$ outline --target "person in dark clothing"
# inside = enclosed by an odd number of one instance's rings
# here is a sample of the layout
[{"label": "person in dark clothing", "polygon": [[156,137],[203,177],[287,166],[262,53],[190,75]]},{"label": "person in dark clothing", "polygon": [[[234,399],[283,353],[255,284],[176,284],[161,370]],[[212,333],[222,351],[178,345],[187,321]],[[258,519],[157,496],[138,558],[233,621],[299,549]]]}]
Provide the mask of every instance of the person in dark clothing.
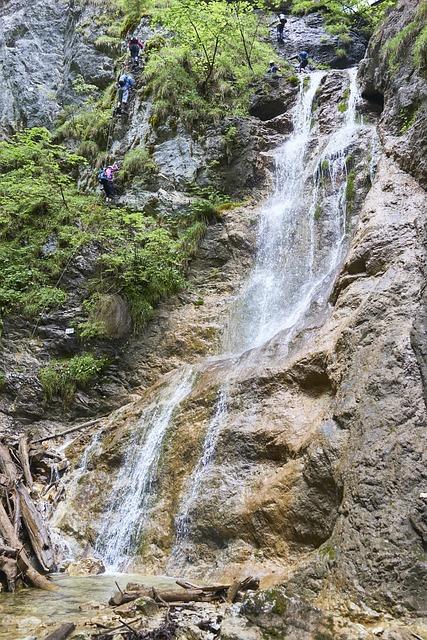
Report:
[{"label": "person in dark clothing", "polygon": [[291,57],[290,59],[297,59],[299,63],[298,71],[301,73],[301,72],[305,70],[309,63],[309,59],[308,54],[306,51],[301,51],[296,55]]},{"label": "person in dark clothing", "polygon": [[139,66],[139,57],[144,47],[144,43],[137,38],[132,36],[128,43],[128,47],[131,57],[132,64],[135,66]]},{"label": "person in dark clothing", "polygon": [[109,202],[113,200],[115,196],[114,179],[115,173],[119,170],[119,166],[116,162],[112,165],[110,165],[101,169],[98,174],[98,182],[102,187],[104,191],[106,198],[106,202]]},{"label": "person in dark clothing", "polygon": [[270,61],[268,71],[267,69],[267,74],[269,74],[271,78],[272,77],[276,76],[276,75],[280,70],[275,61]]},{"label": "person in dark clothing", "polygon": [[117,86],[118,90],[118,105],[116,109],[116,114],[126,113],[131,91],[135,84],[135,81],[132,75],[128,74],[121,74],[118,80]]},{"label": "person in dark clothing", "polygon": [[283,38],[284,29],[287,21],[285,16],[282,12],[276,20],[269,25],[270,27],[274,25],[276,27],[277,35],[277,39],[279,43],[283,43],[284,39]]}]

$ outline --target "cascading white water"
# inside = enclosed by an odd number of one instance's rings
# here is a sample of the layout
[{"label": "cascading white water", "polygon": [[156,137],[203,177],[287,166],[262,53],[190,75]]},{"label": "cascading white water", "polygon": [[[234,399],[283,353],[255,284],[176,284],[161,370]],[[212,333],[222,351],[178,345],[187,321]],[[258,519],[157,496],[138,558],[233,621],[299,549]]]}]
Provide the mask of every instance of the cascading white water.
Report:
[{"label": "cascading white water", "polygon": [[224,351],[241,352],[261,345],[292,321],[292,315],[289,311],[298,304],[301,287],[306,286],[310,263],[310,255],[307,250],[310,244],[311,231],[305,193],[306,153],[310,138],[313,99],[322,77],[323,72],[315,72],[310,77],[310,86],[305,90],[301,81],[299,97],[293,116],[294,131],[285,144],[275,152],[275,179],[274,192],[261,211],[257,243],[257,255],[255,265],[237,302],[224,338]]},{"label": "cascading white water", "polygon": [[[325,303],[329,290],[328,283],[335,272],[341,259],[346,231],[346,153],[356,129],[356,105],[357,97],[356,70],[351,69],[349,73],[349,98],[344,122],[330,137],[322,151],[317,151],[314,160],[309,161],[308,154],[311,138],[313,100],[323,74],[319,72],[311,74],[309,88],[305,91],[302,83],[293,119],[294,131],[285,144],[276,151],[275,190],[261,212],[258,234],[258,245],[255,265],[232,311],[223,346],[225,352],[238,354],[262,346],[278,333],[287,330],[285,343],[289,343],[313,303]],[[184,557],[184,547],[189,535],[189,522],[193,505],[201,495],[222,427],[227,417],[226,392],[227,380],[220,391],[215,411],[206,432],[201,459],[189,479],[176,520],[176,539],[171,558],[171,568],[180,564]],[[316,214],[319,196],[325,197],[320,177],[326,166],[330,178],[331,194],[327,199],[328,209],[325,213],[329,244],[327,251],[319,251],[316,240]]]},{"label": "cascading white water", "polygon": [[177,369],[167,384],[144,410],[135,427],[127,447],[126,455],[114,484],[109,508],[104,515],[103,521],[95,547],[96,552],[103,560],[109,571],[124,570],[132,558],[132,554],[137,550],[141,531],[145,521],[146,512],[152,497],[152,486],[155,479],[162,446],[174,413],[191,390],[195,374],[191,367]]},{"label": "cascading white water", "polygon": [[[308,88],[301,82],[298,102],[293,113],[294,131],[274,155],[276,168],[273,194],[261,211],[255,264],[230,316],[230,321],[224,335],[223,352],[237,354],[263,346],[276,335],[283,334],[285,344],[289,343],[313,304],[325,303],[329,290],[329,285],[341,259],[346,231],[346,153],[356,129],[355,115],[357,94],[355,70],[349,70],[350,87],[347,111],[342,125],[325,141],[312,136],[312,111],[314,96],[324,74],[320,71],[311,74]],[[140,538],[153,497],[153,483],[156,479],[162,446],[174,413],[191,390],[196,375],[190,367],[177,370],[168,383],[144,410],[128,444],[126,455],[114,485],[108,509],[104,516],[95,549],[110,570],[124,570],[139,546]],[[192,508],[200,497],[214,459],[219,437],[227,416],[227,382],[218,392],[218,400],[205,436],[201,457],[187,483],[176,520],[177,539],[172,555],[172,566],[183,559],[182,549],[190,534]],[[327,230],[327,243],[319,241],[317,213],[320,200],[327,205],[321,227]],[[329,178],[328,194],[321,176],[326,173]]]}]

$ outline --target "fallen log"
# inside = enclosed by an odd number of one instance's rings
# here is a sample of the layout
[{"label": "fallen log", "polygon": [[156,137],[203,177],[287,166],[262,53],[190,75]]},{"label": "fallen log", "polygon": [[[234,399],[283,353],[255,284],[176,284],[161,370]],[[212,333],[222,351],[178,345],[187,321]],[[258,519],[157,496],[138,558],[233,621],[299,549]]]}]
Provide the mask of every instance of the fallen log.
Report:
[{"label": "fallen log", "polygon": [[18,446],[18,455],[21,466],[23,470],[25,481],[29,489],[31,490],[33,486],[33,481],[31,472],[30,468],[28,448],[28,442],[25,435],[20,438]]},{"label": "fallen log", "polygon": [[0,500],[0,534],[8,546],[14,547],[20,549],[17,560],[17,564],[18,568],[24,577],[28,578],[29,582],[38,588],[52,591],[58,588],[50,582],[33,567],[13,526]]},{"label": "fallen log", "polygon": [[15,465],[12,459],[8,448],[4,444],[0,443],[0,469],[4,475],[5,475],[13,485],[18,480],[18,476]]},{"label": "fallen log", "polygon": [[16,587],[16,583],[19,572],[16,557],[15,557],[1,553],[3,549],[0,546],[0,572],[3,573],[6,578],[7,584],[7,588],[9,592],[14,592]]},{"label": "fallen log", "polygon": [[109,601],[110,606],[119,606],[133,601],[142,597],[149,597],[162,604],[171,603],[207,602],[224,601],[226,598],[227,590],[222,587],[216,590],[190,589],[177,591],[169,590],[160,590],[152,587],[148,587],[137,590],[127,591],[118,591],[113,594]]},{"label": "fallen log", "polygon": [[46,636],[45,640],[64,640],[75,630],[76,626],[74,623],[64,623],[56,630],[47,636]]},{"label": "fallen log", "polygon": [[42,518],[36,508],[28,492],[28,490],[22,483],[18,483],[17,488],[17,492],[19,496],[19,502],[23,521],[35,554],[42,568],[46,571],[51,571],[54,567],[54,556],[52,546],[49,535]]},{"label": "fallen log", "polygon": [[230,584],[208,585],[210,586],[202,585],[196,585],[187,581],[181,580],[176,580],[176,584],[187,590],[189,589],[196,590],[202,590],[208,592],[224,591],[225,592],[230,588]]},{"label": "fallen log", "polygon": [[47,436],[31,441],[31,445],[42,443],[49,440],[54,439],[70,434],[98,423],[105,419],[105,416],[100,418],[94,419],[82,424],[75,426],[69,429],[55,434],[51,434]]}]

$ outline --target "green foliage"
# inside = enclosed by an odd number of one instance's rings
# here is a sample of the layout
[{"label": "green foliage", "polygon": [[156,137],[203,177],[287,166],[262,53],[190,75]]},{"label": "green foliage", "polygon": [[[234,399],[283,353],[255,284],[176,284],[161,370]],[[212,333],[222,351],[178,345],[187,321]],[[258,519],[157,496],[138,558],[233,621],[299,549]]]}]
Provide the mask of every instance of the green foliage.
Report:
[{"label": "green foliage", "polygon": [[326,31],[333,36],[338,36],[340,41],[340,45],[345,45],[351,42],[351,29],[363,30],[367,36],[371,35],[379,23],[383,20],[384,16],[390,7],[394,6],[396,0],[384,0],[376,6],[371,6],[364,0],[347,0],[343,2],[340,0],[318,0],[314,3],[313,0],[292,0],[292,12],[298,15],[302,15],[314,12],[320,11],[324,17]]},{"label": "green foliage", "polygon": [[39,372],[39,377],[43,390],[46,402],[58,396],[67,404],[72,400],[77,388],[86,388],[107,365],[107,361],[102,358],[98,358],[89,353],[85,353],[66,360],[55,360],[45,367],[41,368]]},{"label": "green foliage", "polygon": [[347,177],[345,194],[347,210],[348,214],[352,212],[354,206],[355,194],[355,184],[356,174],[354,169],[348,172]]},{"label": "green foliage", "polygon": [[425,76],[427,69],[427,26],[423,26],[425,27],[421,30],[416,39],[413,47],[413,51],[414,61],[416,66],[419,70],[423,71]]},{"label": "green foliage", "polygon": [[[180,215],[175,214],[158,222],[153,218],[138,212],[107,208],[96,197],[80,194],[70,173],[85,160],[52,143],[50,134],[41,128],[20,133],[12,139],[0,143],[0,221],[0,259],[2,266],[2,278],[0,282],[0,309],[2,313],[18,312],[35,316],[43,310],[63,305],[68,293],[61,288],[60,278],[73,258],[87,243],[98,245],[101,256],[91,284],[92,294],[120,293],[129,303],[136,329],[142,326],[161,297],[178,290],[184,283],[184,268],[203,233],[205,220],[221,216],[215,208],[226,201],[213,190],[201,190],[199,197],[201,202]],[[128,175],[143,167],[144,171],[155,171],[155,164],[144,150],[140,149],[128,155],[124,168]],[[90,318],[80,329],[80,334],[85,340],[103,334],[102,327],[93,324],[96,319]]]},{"label": "green foliage", "polygon": [[89,141],[97,144],[99,148],[105,149],[107,143],[108,133],[111,117],[111,112],[109,108],[104,108],[97,106],[96,108],[88,109],[83,109],[61,125],[56,131],[56,140],[61,141],[71,138],[81,141]]},{"label": "green foliage", "polygon": [[247,113],[251,92],[251,82],[263,77],[273,54],[272,47],[261,40],[266,31],[251,4],[243,0],[232,3],[222,0],[214,0],[208,3],[202,3],[197,0],[170,0],[166,8],[158,12],[156,17],[174,36],[162,42],[161,51],[150,49],[146,68],[147,88],[154,98],[153,124],[160,124],[170,116],[179,117],[187,127],[195,127],[207,122],[218,122],[226,115]]},{"label": "green foliage", "polygon": [[102,35],[95,40],[94,44],[97,49],[105,54],[115,56],[120,54],[122,49],[122,40],[120,37],[109,35]]},{"label": "green foliage", "polygon": [[342,113],[343,113],[348,110],[348,105],[347,101],[343,101],[339,103],[337,107],[339,112]]},{"label": "green foliage", "polygon": [[320,203],[317,203],[315,207],[314,215],[314,219],[317,221],[321,219],[323,211],[322,206],[321,207]]},{"label": "green foliage", "polygon": [[393,72],[398,68],[399,55],[404,46],[408,45],[414,38],[417,30],[417,24],[415,20],[408,24],[386,43],[386,51],[388,55],[388,61],[389,67]]},{"label": "green foliage", "polygon": [[[0,312],[6,312],[15,308],[31,316],[43,309],[62,304],[68,296],[55,285],[63,264],[84,237],[84,233],[78,233],[70,221],[73,211],[80,211],[83,207],[82,199],[76,191],[73,178],[69,174],[78,165],[83,163],[84,159],[52,143],[48,130],[38,128],[16,134],[11,140],[0,142],[0,165],[2,174],[0,178],[0,258],[2,265],[2,276],[0,284]],[[43,255],[42,249],[50,237],[55,237],[57,246],[53,254]]]},{"label": "green foliage", "polygon": [[400,127],[400,133],[403,134],[407,132],[412,126],[415,122],[417,114],[418,109],[418,105],[412,105],[407,108],[402,108],[399,113]]},{"label": "green foliage", "polygon": [[89,94],[93,94],[98,92],[98,87],[92,84],[86,83],[83,77],[79,73],[74,79],[72,83],[73,88],[76,93],[80,95],[84,95],[85,96]]},{"label": "green foliage", "polygon": [[1,392],[4,388],[7,382],[7,379],[5,373],[0,371],[0,390]]},{"label": "green foliage", "polygon": [[121,174],[125,182],[130,181],[133,177],[140,176],[148,180],[157,174],[158,170],[156,162],[146,149],[140,148],[136,148],[129,151],[125,156],[123,161]]},{"label": "green foliage", "polygon": [[155,305],[161,297],[179,290],[185,284],[181,267],[183,258],[180,241],[174,240],[170,232],[165,229],[159,228],[150,231],[138,230],[131,241],[117,248],[115,252],[105,253],[102,257],[103,274],[117,283],[118,288],[125,296],[128,301],[136,329],[140,328],[150,318]]}]

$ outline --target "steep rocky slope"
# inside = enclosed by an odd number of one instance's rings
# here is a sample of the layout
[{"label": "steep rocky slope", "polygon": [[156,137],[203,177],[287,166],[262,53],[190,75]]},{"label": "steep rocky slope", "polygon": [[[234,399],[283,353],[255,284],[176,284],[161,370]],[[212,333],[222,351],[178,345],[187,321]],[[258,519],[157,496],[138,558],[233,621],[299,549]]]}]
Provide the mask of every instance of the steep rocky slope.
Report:
[{"label": "steep rocky slope", "polygon": [[[179,571],[191,576],[232,577],[250,572],[262,576],[264,586],[279,585],[243,603],[241,618],[227,617],[221,635],[224,639],[283,637],[308,639],[381,637],[391,640],[405,640],[424,628],[411,626],[424,609],[426,524],[424,493],[427,353],[425,299],[426,122],[425,67],[415,65],[412,46],[422,27],[407,29],[409,40],[396,44],[396,59],[392,59],[388,43],[420,17],[418,3],[401,1],[371,41],[358,75],[364,100],[357,105],[367,122],[346,153],[349,173],[343,186],[348,204],[344,258],[325,286],[329,304],[315,303],[291,337],[286,329],[247,352],[219,357],[226,323],[253,263],[260,201],[271,186],[272,151],[292,130],[290,114],[298,91],[279,82],[254,98],[251,118],[231,119],[196,141],[183,129],[154,131],[149,124],[151,102],[138,95],[127,127],[117,124],[113,132],[113,149],[120,158],[140,138],[152,146],[161,173],[154,188],[129,187],[121,196],[121,204],[141,209],[154,200],[160,209],[186,206],[186,183],[220,180],[236,198],[251,193],[255,201],[225,212],[222,220],[210,225],[189,270],[189,289],[162,304],[142,337],[128,337],[112,347],[120,357],[92,395],[82,393],[68,415],[93,415],[123,404],[96,429],[73,438],[66,453],[77,469],[69,474],[67,494],[52,521],[74,554],[100,552],[99,536],[104,530],[114,484],[135,443],[134,433],[143,433],[152,407],[167,404],[170,385],[184,381],[190,365],[195,367],[193,384],[174,413],[169,431],[161,444],[158,469],[140,528],[133,566],[153,573]],[[48,357],[67,323],[65,315],[45,318],[36,337],[24,338],[27,327],[7,327],[3,347],[8,368],[20,356],[22,369],[7,383],[2,406],[6,425],[22,428],[23,420],[40,428],[67,422],[57,406],[50,415],[40,404],[41,390],[33,385],[41,360]],[[345,120],[345,104],[349,96],[349,77],[344,71],[326,73],[315,95],[310,157]],[[216,420],[220,427],[208,475],[186,513],[185,532],[177,549],[176,535],[182,498],[201,457],[205,433]],[[20,107],[2,102],[3,122],[41,123],[33,118],[34,103],[27,96]],[[73,40],[55,72],[70,92],[70,74],[80,45]],[[319,264],[325,259],[332,232],[328,217],[317,211]],[[49,124],[65,95],[59,91],[42,109]],[[333,186],[321,176],[323,212],[328,210]],[[231,125],[239,130],[233,151],[225,147],[224,134]],[[58,31],[65,34],[69,27],[58,7]],[[110,70],[111,59],[102,55],[95,66]],[[80,264],[83,298],[88,264]],[[227,383],[226,411],[220,401],[225,379]],[[208,173],[207,164],[219,163],[218,173]],[[317,28],[317,18],[307,18],[310,28]],[[19,42],[28,47],[26,36],[19,31]],[[298,38],[302,23],[292,22]],[[279,101],[285,114],[273,111]],[[7,17],[12,3],[1,8]]]}]

